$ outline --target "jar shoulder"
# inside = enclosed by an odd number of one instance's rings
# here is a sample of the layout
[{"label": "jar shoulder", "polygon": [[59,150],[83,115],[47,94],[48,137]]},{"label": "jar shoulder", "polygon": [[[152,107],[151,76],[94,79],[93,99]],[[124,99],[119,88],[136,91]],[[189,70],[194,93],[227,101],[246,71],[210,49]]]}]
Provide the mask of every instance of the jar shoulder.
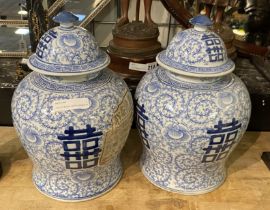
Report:
[{"label": "jar shoulder", "polygon": [[105,78],[98,78],[93,81],[86,81],[84,84],[80,83],[73,85],[67,84],[63,84],[53,81],[48,82],[44,77],[34,72],[27,76],[19,85],[14,93],[11,106],[12,106],[12,111],[13,121],[21,125],[27,123],[36,124],[38,128],[40,124],[51,129],[55,129],[59,127],[64,127],[71,124],[81,124],[90,123],[102,127],[106,126],[110,124],[121,103],[122,105],[128,111],[133,109],[131,95],[127,86],[124,81],[109,70],[108,70],[100,76]]},{"label": "jar shoulder", "polygon": [[59,77],[50,77],[34,72],[30,73],[27,77],[22,80],[18,86],[16,91],[23,91],[29,89],[33,89],[43,94],[49,93],[50,94],[58,94],[75,93],[82,92],[90,94],[100,90],[108,89],[112,89],[116,90],[116,94],[123,91],[123,90],[127,89],[126,83],[118,76],[109,69],[104,69],[97,77],[81,82],[65,82]]},{"label": "jar shoulder", "polygon": [[211,125],[220,119],[227,121],[229,121],[234,118],[238,119],[249,118],[251,109],[251,103],[248,91],[243,82],[238,77],[233,74],[228,75],[219,81],[201,85],[202,84],[193,84],[186,82],[174,81],[167,78],[159,78],[158,71],[153,71],[146,74],[139,84],[135,96],[137,106],[142,107],[144,112],[148,115],[149,119],[155,119],[161,125],[168,121],[176,121],[181,124],[181,122],[187,120],[186,124],[200,125],[211,121]]},{"label": "jar shoulder", "polygon": [[247,89],[245,85],[238,76],[232,73],[228,75],[221,77],[212,79],[208,79],[202,78],[200,83],[199,79],[195,82],[184,80],[172,78],[164,69],[158,68],[158,69],[151,71],[144,75],[144,76],[140,82],[136,91],[136,99],[140,95],[144,95],[148,93],[154,95],[161,92],[166,93],[170,95],[173,92],[177,92],[181,94],[192,95],[196,94],[213,93],[213,94],[227,91],[232,93],[236,93],[240,91],[244,91],[248,95]]}]

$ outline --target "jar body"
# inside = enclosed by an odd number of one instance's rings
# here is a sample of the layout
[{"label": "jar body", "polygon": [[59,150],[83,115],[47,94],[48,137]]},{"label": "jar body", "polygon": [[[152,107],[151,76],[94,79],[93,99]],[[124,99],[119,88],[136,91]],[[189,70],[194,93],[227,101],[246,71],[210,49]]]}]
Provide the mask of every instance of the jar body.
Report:
[{"label": "jar body", "polygon": [[248,125],[251,109],[251,105],[249,95],[245,86],[237,76],[230,74],[219,78],[211,79],[199,79],[193,81],[180,76],[176,76],[159,66],[157,69],[149,72],[145,75],[139,84],[135,97],[137,102],[136,106],[137,116],[137,124],[144,147],[143,154],[141,157],[141,167],[143,172],[147,179],[157,186],[169,191],[173,191],[185,194],[199,194],[208,192],[213,190],[222,184],[225,179],[226,175],[225,163],[229,155],[238,143],[245,131]]},{"label": "jar body", "polygon": [[119,157],[121,151],[127,138],[132,122],[133,107],[131,95],[125,82],[109,70],[105,68],[94,78],[79,82],[73,81],[66,82],[56,77],[48,77],[35,72],[30,73],[19,85],[14,94],[12,101],[12,110],[14,126],[16,129],[22,144],[33,162],[33,182],[40,191],[48,196],[59,200],[70,201],[77,201],[91,199],[101,195],[111,189],[119,180],[122,173],[122,169]]}]

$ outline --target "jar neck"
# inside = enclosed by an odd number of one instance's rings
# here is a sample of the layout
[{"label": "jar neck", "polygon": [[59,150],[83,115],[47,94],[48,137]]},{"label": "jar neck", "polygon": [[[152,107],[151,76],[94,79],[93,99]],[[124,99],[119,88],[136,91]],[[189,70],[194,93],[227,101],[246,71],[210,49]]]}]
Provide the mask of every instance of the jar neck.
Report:
[{"label": "jar neck", "polygon": [[92,73],[81,75],[65,76],[54,76],[44,75],[46,78],[52,81],[63,83],[79,83],[91,80],[96,78],[101,72],[101,71],[93,73]]},{"label": "jar neck", "polygon": [[169,71],[166,71],[167,74],[169,78],[173,79],[172,80],[185,82],[192,83],[196,83],[194,84],[198,83],[202,84],[203,83],[207,84],[208,83],[212,83],[219,80],[221,78],[219,77],[197,77],[187,76],[179,74],[174,73]]}]

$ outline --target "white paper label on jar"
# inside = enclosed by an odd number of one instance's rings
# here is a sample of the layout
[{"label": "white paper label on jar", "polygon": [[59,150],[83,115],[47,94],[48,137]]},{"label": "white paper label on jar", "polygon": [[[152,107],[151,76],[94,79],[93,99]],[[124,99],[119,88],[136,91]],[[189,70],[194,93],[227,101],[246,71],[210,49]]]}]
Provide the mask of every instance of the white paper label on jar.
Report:
[{"label": "white paper label on jar", "polygon": [[61,112],[76,109],[88,109],[90,106],[89,99],[87,98],[75,98],[73,99],[65,99],[61,100],[53,101],[52,105],[53,107],[52,111],[53,113],[57,112]]},{"label": "white paper label on jar", "polygon": [[129,69],[131,70],[142,71],[146,72],[150,70],[154,69],[158,66],[157,62],[153,62],[144,64],[131,62],[129,64]]}]

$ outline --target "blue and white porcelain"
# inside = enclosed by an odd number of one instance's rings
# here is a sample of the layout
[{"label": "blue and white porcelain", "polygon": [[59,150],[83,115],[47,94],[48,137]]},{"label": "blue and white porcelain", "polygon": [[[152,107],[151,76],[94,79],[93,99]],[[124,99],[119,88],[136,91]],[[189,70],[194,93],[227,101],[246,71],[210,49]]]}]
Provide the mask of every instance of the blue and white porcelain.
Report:
[{"label": "blue and white porcelain", "polygon": [[56,76],[69,75],[89,74],[89,71],[93,72],[97,72],[108,66],[110,62],[110,58],[104,51],[100,50],[97,43],[92,34],[88,33],[88,31],[80,27],[73,25],[73,22],[77,21],[78,17],[68,12],[64,11],[54,17],[54,21],[60,23],[60,26],[49,30],[42,36],[37,47],[36,53],[29,57],[28,65],[31,69],[43,74]]},{"label": "blue and white porcelain", "polygon": [[178,73],[182,75],[198,77],[213,77],[222,76],[231,72],[234,70],[235,66],[232,60],[228,59],[225,45],[221,38],[215,33],[207,29],[211,21],[205,16],[201,15],[189,20],[195,27],[176,34],[168,46],[167,49],[158,54],[156,59],[159,65],[173,72]]},{"label": "blue and white porcelain", "polygon": [[160,66],[156,69],[148,72],[142,79],[137,88],[135,97],[136,99],[137,125],[144,147],[140,162],[143,173],[148,180],[160,188],[170,191],[189,195],[200,194],[212,191],[221,185],[226,177],[226,170],[225,163],[231,153],[238,144],[248,125],[251,109],[251,104],[248,91],[242,81],[231,72],[234,68],[234,63],[227,56],[223,41],[214,33],[208,30],[210,20],[205,16],[198,16],[190,21],[196,27],[177,33],[167,48],[156,57]]},{"label": "blue and white porcelain", "polygon": [[[94,198],[107,192],[117,184],[122,174],[122,168],[119,156],[127,138],[132,123],[133,109],[132,98],[128,88],[124,81],[106,67],[109,60],[108,56],[98,48],[97,44],[92,35],[82,28],[76,27],[71,23],[77,19],[72,13],[62,12],[55,19],[60,22],[60,26],[52,29],[45,33],[38,46],[36,53],[30,57],[28,64],[34,71],[21,81],[14,94],[12,104],[13,122],[23,146],[33,162],[33,182],[39,191],[52,198],[65,201],[80,201]],[[43,57],[41,59],[37,54],[42,50]]]}]

